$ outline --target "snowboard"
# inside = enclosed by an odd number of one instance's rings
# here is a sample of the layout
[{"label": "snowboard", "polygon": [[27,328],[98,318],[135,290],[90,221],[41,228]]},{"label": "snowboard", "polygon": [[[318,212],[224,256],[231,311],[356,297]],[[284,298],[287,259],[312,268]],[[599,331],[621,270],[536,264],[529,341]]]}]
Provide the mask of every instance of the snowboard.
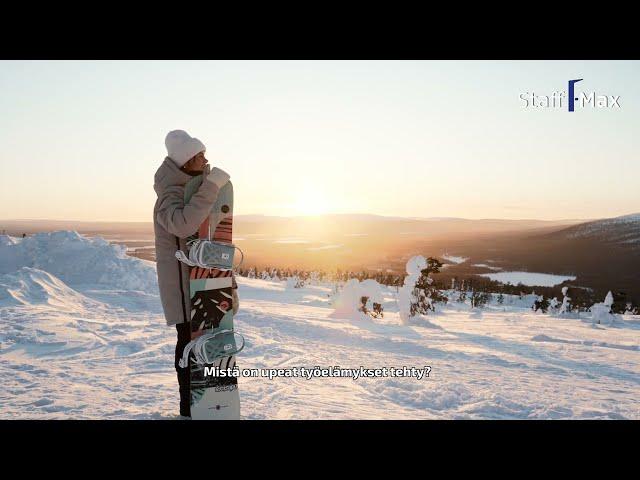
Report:
[{"label": "snowboard", "polygon": [[[191,339],[195,339],[207,331],[213,333],[223,330],[233,330],[233,302],[232,289],[233,279],[231,271],[195,267],[190,267],[189,282],[191,305],[190,315]],[[205,367],[217,367],[221,369],[233,369],[236,364],[235,354],[214,360],[214,364],[200,365],[195,363],[193,357],[189,359],[191,399],[191,418],[195,420],[240,419],[240,402],[237,377],[205,375]],[[209,215],[200,226],[197,233],[191,236],[188,240],[199,238],[232,244],[233,208],[233,185],[228,181],[221,189]],[[192,178],[185,186],[185,202],[189,201],[192,195],[197,191],[203,180],[203,175]]]}]

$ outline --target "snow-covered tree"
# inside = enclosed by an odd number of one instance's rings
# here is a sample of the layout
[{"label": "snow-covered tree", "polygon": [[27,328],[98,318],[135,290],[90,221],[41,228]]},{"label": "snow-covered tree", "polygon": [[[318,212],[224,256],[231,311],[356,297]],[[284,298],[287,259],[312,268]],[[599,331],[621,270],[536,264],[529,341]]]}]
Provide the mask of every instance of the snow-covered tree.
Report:
[{"label": "snow-covered tree", "polygon": [[437,259],[433,257],[428,257],[425,268],[421,270],[420,275],[415,285],[412,295],[411,316],[418,314],[426,314],[430,311],[435,311],[435,304],[439,302],[446,303],[448,299],[438,289],[433,286],[433,278],[430,277],[431,274],[439,273],[442,263]]},{"label": "snow-covered tree", "polygon": [[604,301],[604,304],[609,307],[610,307],[611,310],[612,305],[613,307],[614,299],[611,291],[609,291]]},{"label": "snow-covered tree", "polygon": [[407,261],[406,268],[407,275],[404,279],[403,285],[398,292],[398,303],[401,322],[406,325],[412,315],[411,312],[412,294],[416,284],[421,274],[421,270],[426,267],[426,261],[424,257],[420,255],[411,258]]},{"label": "snow-covered tree", "polygon": [[300,288],[304,287],[305,283],[299,276],[295,275],[294,276],[288,277],[286,280],[286,288],[290,289],[291,288]]},{"label": "snow-covered tree", "polygon": [[550,303],[548,299],[543,296],[545,295],[541,295],[535,301],[532,307],[535,313],[536,312],[541,311],[539,312],[546,313],[550,305]]},{"label": "snow-covered tree", "polygon": [[275,268],[273,268],[270,274],[271,280],[278,281],[280,280],[277,269]]},{"label": "snow-covered tree", "polygon": [[559,314],[567,314],[567,313],[571,312],[572,308],[571,303],[571,299],[568,295],[568,287],[566,286],[562,288],[563,300],[559,310]]},{"label": "snow-covered tree", "polygon": [[475,290],[472,290],[471,295],[471,308],[478,308],[483,306],[489,302],[490,296],[488,293]]},{"label": "snow-covered tree", "polygon": [[406,269],[408,275],[405,279],[404,284],[398,295],[400,311],[400,316],[403,323],[407,324],[410,318],[420,314],[427,314],[427,312],[436,310],[434,304],[438,302],[446,302],[447,298],[437,289],[433,285],[433,280],[430,276],[430,274],[439,272],[442,265],[440,261],[433,257],[426,259],[419,255],[413,257],[407,262]]}]

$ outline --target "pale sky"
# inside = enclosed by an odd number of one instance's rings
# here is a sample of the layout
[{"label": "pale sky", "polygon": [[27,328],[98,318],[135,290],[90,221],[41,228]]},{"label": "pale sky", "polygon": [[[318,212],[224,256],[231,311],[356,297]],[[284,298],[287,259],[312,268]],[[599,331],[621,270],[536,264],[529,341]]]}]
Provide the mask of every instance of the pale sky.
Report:
[{"label": "pale sky", "polygon": [[[204,142],[210,163],[229,172],[235,186],[235,214],[287,215],[325,213],[364,213],[415,217],[448,216],[471,218],[598,218],[640,212],[640,62],[530,61],[188,61],[0,61],[0,219],[41,219],[150,221],[155,197],[153,175],[167,153],[163,141],[168,130],[183,129]],[[525,91],[547,94],[566,89],[568,80],[582,78],[577,90],[620,96],[621,110],[525,109],[518,96]]]}]

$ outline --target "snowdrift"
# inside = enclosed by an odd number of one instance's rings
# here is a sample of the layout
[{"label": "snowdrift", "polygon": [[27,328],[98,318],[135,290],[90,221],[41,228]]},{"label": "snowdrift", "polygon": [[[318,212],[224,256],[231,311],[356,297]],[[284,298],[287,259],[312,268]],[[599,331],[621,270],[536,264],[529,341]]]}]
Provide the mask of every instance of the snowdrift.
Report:
[{"label": "snowdrift", "polygon": [[139,290],[149,293],[158,293],[157,278],[154,264],[126,255],[126,247],[110,244],[101,237],[91,238],[84,237],[74,231],[57,231],[36,234],[16,242],[9,237],[0,241],[0,274],[8,274],[16,272],[25,267],[44,271],[49,273],[71,286],[97,286],[125,290]]},{"label": "snowdrift", "polygon": [[76,311],[80,309],[95,307],[101,304],[86,297],[68,286],[59,279],[45,271],[28,267],[22,267],[17,272],[0,275],[0,306],[25,305],[49,305],[59,310],[70,311]]}]

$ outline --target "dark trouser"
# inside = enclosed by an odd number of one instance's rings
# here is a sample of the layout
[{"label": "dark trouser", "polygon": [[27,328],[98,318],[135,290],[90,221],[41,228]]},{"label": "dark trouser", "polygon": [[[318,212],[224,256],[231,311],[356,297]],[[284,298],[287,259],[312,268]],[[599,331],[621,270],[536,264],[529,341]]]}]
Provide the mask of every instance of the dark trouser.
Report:
[{"label": "dark trouser", "polygon": [[188,367],[184,368],[179,367],[179,361],[182,356],[185,346],[189,343],[191,334],[190,329],[190,324],[187,322],[176,325],[177,335],[177,342],[175,352],[175,367],[179,384],[180,400],[180,416],[190,417],[190,373]]}]

